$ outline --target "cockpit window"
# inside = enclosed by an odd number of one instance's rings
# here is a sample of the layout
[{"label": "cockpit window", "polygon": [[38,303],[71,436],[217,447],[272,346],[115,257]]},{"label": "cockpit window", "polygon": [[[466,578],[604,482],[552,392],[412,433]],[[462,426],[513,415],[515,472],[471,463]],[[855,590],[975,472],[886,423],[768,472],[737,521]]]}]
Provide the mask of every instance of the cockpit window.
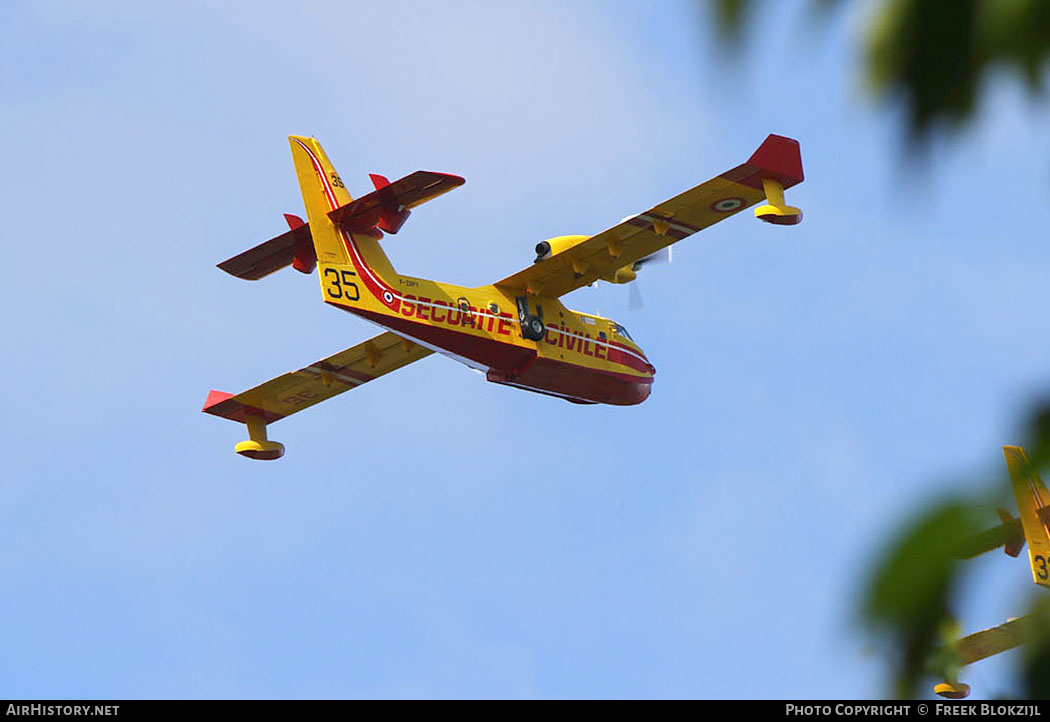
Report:
[{"label": "cockpit window", "polygon": [[612,321],[611,326],[613,332],[630,340],[633,341],[633,339],[627,331],[626,328],[619,324]]}]

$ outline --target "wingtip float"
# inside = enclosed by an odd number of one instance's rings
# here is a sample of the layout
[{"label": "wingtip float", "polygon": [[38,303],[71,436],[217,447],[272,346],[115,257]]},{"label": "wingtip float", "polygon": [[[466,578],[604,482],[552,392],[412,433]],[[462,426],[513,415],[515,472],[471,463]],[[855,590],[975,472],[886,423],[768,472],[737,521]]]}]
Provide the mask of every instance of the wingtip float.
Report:
[{"label": "wingtip float", "polygon": [[380,240],[403,229],[413,209],[466,183],[462,176],[421,170],[393,182],[378,174],[370,174],[374,190],[354,200],[315,137],[288,136],[308,220],[286,213],[289,230],[217,265],[220,269],[245,280],[258,280],[288,265],[307,275],[316,269],[324,302],[382,326],[386,332],[342,352],[238,394],[212,391],[202,411],[246,424],[250,438],[236,445],[237,454],[269,461],[283,456],[284,446],[267,438],[266,425],[437,352],[484,372],[489,381],[586,404],[635,405],[648,398],[656,369],[621,323],[568,309],[559,299],[567,293],[600,280],[630,284],[649,258],[687,237],[758,203],[754,215],[765,222],[789,226],[801,221],[801,210],[785,203],[784,191],[804,180],[798,141],[771,134],[745,163],[595,235],[562,236],[537,244],[535,261],[520,271],[490,285],[472,288],[397,274],[381,247]]}]

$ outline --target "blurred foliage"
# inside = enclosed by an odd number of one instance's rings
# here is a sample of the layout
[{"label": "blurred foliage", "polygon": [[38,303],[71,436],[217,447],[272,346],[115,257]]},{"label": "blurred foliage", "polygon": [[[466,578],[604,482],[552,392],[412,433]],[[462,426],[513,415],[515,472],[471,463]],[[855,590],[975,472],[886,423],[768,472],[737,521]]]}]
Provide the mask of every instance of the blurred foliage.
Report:
[{"label": "blurred foliage", "polygon": [[1033,607],[1030,613],[1031,623],[1027,629],[1031,636],[1022,652],[1021,671],[1022,686],[1028,699],[1050,699],[1050,598],[1041,598]]},{"label": "blurred foliage", "polygon": [[[954,496],[932,503],[889,540],[876,559],[860,597],[860,616],[870,635],[888,645],[893,679],[892,696],[906,698],[929,694],[931,681],[955,680],[961,669],[949,645],[962,634],[979,631],[973,628],[961,629],[950,611],[958,605],[958,596],[964,576],[973,568],[959,558],[968,555],[976,546],[988,549],[990,539],[1005,540],[1000,531],[989,528],[1000,525],[993,511],[1011,495],[1004,463],[1001,480],[989,485],[987,496]],[[1027,641],[1019,675],[1023,695],[1035,699],[1050,699],[1050,599],[1043,597],[1028,611],[1031,623],[1026,626]],[[1032,473],[1050,469],[1050,406],[1040,405],[1028,420],[1029,435],[1025,445],[1030,455]],[[1016,563],[1018,575],[1030,576],[1027,548]]]},{"label": "blurred foliage", "polygon": [[[880,103],[903,105],[909,141],[921,142],[973,120],[992,72],[1018,78],[1033,98],[1041,92],[1050,51],[1050,0],[873,0],[859,55],[863,76]],[[1009,496],[1009,483],[992,484],[986,498],[955,496],[928,506],[887,543],[875,562],[860,602],[861,617],[872,636],[889,641],[893,654],[893,693],[900,698],[928,694],[928,674],[954,680],[960,662],[949,646],[961,634],[949,611],[955,604],[967,566],[955,557],[987,544],[1000,532],[987,530],[998,523],[992,512],[999,501]],[[1050,699],[1050,599],[1043,599],[1031,609],[1020,673],[1022,692],[1031,698]],[[773,6],[763,0],[699,0],[701,9],[711,13],[726,47],[739,47],[756,14]],[[1050,403],[1044,403],[1028,418],[1025,444],[1034,472],[1050,470]],[[841,8],[844,0],[809,0],[819,16]],[[1017,573],[1029,574],[1027,565]]]},{"label": "blurred foliage", "polygon": [[716,15],[717,23],[722,33],[722,37],[728,41],[738,42],[742,31],[743,20],[746,12],[751,6],[750,0],[708,0],[712,10]]},{"label": "blurred foliage", "polygon": [[[973,118],[987,75],[1000,68],[1021,79],[1032,96],[1039,94],[1050,53],[1050,3],[1045,0],[876,0],[862,51],[863,74],[878,99],[885,101],[900,101],[904,106],[910,139],[926,140],[931,132],[957,126]],[[738,43],[747,28],[751,17],[765,4],[760,0],[699,0],[713,14],[721,37],[730,44]],[[811,0],[815,8],[826,13],[843,4],[843,0]]]},{"label": "blurred foliage", "polygon": [[[948,611],[959,582],[959,563],[952,554],[969,537],[978,533],[986,525],[981,504],[959,499],[941,501],[922,514],[891,543],[877,563],[862,597],[862,612],[867,623],[876,635],[887,638],[894,653],[894,692],[897,697],[913,697],[935,651],[945,640],[945,629],[950,626]],[[948,658],[936,665],[943,669],[952,661]]]}]

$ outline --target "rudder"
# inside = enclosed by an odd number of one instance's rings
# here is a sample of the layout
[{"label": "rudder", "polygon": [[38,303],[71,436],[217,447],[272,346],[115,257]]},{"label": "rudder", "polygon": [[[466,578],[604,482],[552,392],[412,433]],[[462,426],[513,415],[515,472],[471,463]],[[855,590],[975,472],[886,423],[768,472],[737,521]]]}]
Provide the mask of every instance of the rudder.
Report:
[{"label": "rudder", "polygon": [[1019,446],[1004,446],[1003,449],[1012,485],[1017,502],[1023,529],[1029,548],[1030,562],[1034,583],[1050,588],[1050,494],[1039,475],[1032,467],[1024,449]]}]

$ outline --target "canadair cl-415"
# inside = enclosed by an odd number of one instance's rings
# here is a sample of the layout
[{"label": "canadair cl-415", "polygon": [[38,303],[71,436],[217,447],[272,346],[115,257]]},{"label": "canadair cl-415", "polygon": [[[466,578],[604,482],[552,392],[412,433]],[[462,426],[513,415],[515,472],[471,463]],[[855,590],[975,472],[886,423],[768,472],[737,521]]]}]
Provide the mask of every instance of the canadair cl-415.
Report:
[{"label": "canadair cl-415", "polygon": [[632,282],[646,261],[672,244],[763,201],[754,214],[765,222],[789,226],[801,221],[801,210],[785,204],[784,190],[804,180],[798,142],[771,134],[745,163],[593,236],[561,236],[538,243],[534,261],[522,270],[487,286],[465,287],[397,274],[380,245],[381,239],[400,230],[414,208],[464,184],[463,177],[420,170],[392,183],[380,175],[370,176],[376,190],[354,200],[316,139],[290,135],[291,150],[308,220],[286,214],[290,230],[217,265],[238,278],[256,280],[287,266],[307,274],[317,271],[323,302],[380,325],[384,332],[353,347],[238,394],[211,391],[202,411],[246,424],[250,439],[236,444],[236,452],[249,458],[271,460],[283,456],[284,446],[267,438],[267,425],[437,352],[483,372],[489,381],[586,404],[634,405],[648,398],[656,369],[623,326],[609,319],[570,310],[559,301],[560,296],[599,280],[621,284]]}]

